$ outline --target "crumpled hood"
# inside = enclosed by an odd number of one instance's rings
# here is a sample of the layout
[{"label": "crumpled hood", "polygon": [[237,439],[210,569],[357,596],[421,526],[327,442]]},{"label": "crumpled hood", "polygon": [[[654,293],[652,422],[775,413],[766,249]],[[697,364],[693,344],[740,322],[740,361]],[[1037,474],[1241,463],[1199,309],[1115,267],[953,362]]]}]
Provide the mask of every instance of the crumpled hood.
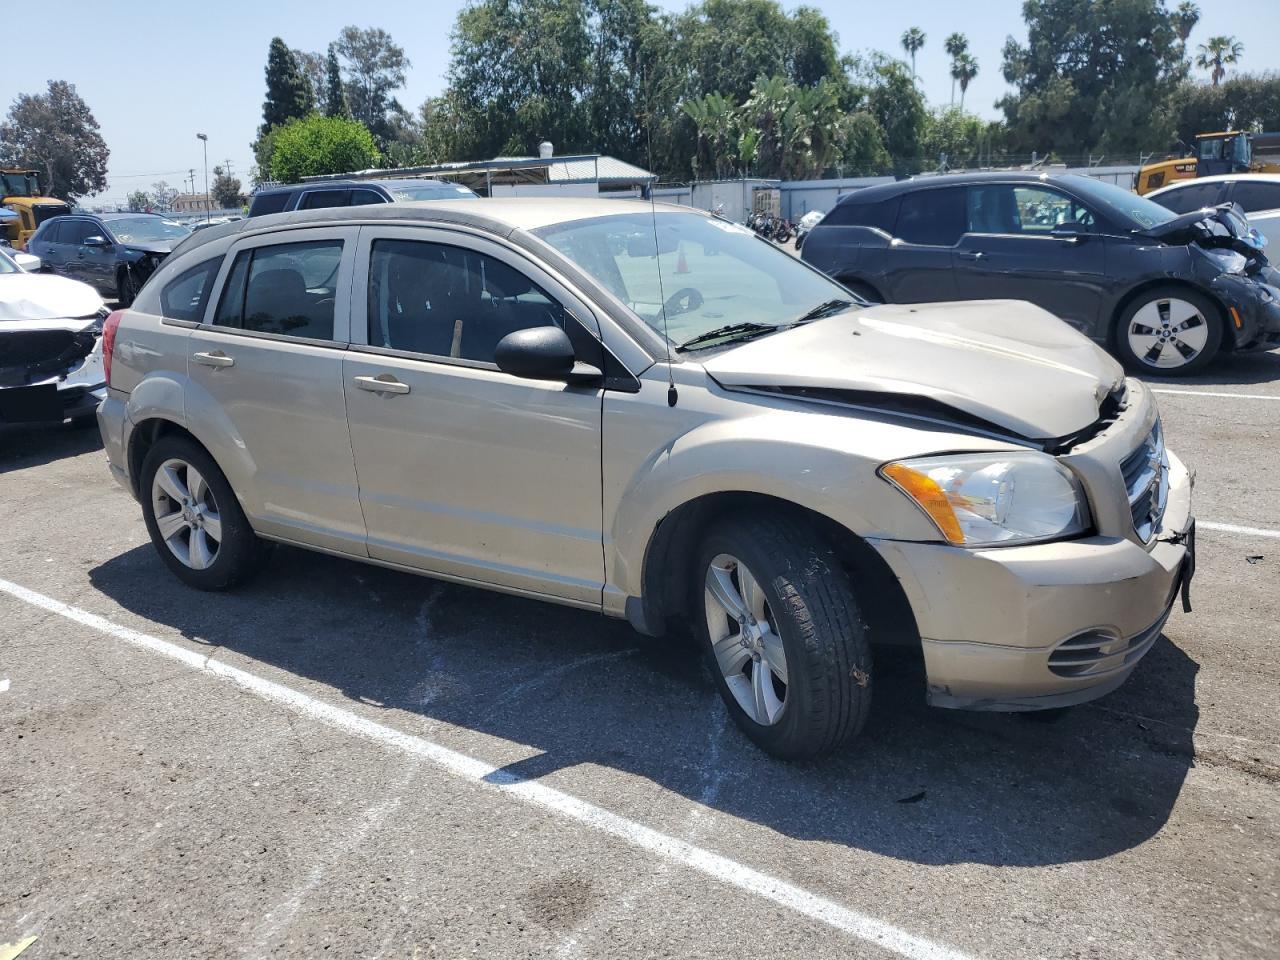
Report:
[{"label": "crumpled hood", "polygon": [[164,240],[122,242],[121,246],[128,250],[152,254],[169,254],[177,244],[186,239],[186,236],[177,238]]},{"label": "crumpled hood", "polygon": [[1029,439],[1062,438],[1087,428],[1098,419],[1100,403],[1125,377],[1119,364],[1091,341],[1043,309],[1025,302],[996,300],[914,305],[886,305],[848,312],[741,344],[703,361],[707,372],[723,386],[841,391],[926,398]]},{"label": "crumpled hood", "polygon": [[35,274],[22,273],[0,275],[0,321],[38,320],[93,317],[104,305],[102,299],[94,289],[85,283],[49,274]]}]

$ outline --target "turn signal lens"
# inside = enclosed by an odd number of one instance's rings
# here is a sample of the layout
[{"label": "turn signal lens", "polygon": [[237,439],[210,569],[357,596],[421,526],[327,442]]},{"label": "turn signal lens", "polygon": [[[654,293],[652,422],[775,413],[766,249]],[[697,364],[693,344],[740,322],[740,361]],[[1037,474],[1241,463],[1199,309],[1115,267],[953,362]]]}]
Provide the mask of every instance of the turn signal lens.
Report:
[{"label": "turn signal lens", "polygon": [[946,493],[937,482],[928,476],[901,463],[890,463],[883,468],[883,474],[900,488],[926,512],[949,542],[953,544],[963,544],[966,538]]}]

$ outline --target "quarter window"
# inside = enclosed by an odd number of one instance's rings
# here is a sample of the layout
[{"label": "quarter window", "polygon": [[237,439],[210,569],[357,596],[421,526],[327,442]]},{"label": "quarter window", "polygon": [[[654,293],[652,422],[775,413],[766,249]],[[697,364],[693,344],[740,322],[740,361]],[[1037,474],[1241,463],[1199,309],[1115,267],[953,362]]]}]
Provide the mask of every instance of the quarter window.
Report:
[{"label": "quarter window", "polygon": [[550,325],[566,328],[564,309],[526,276],[498,259],[464,248],[418,241],[380,240],[373,242],[368,290],[368,338],[370,345],[430,355],[493,363],[496,344],[507,334],[518,330]]},{"label": "quarter window", "polygon": [[896,237],[910,244],[944,246],[955,246],[964,230],[965,196],[963,188],[922,189],[902,196],[895,232]]},{"label": "quarter window", "polygon": [[164,317],[179,320],[198,322],[202,320],[212,285],[222,260],[219,256],[186,270],[164,286],[160,294],[161,312]]},{"label": "quarter window", "polygon": [[336,240],[295,243],[254,248],[237,254],[221,297],[214,324],[251,331],[325,340],[333,339],[336,282],[344,243]]}]

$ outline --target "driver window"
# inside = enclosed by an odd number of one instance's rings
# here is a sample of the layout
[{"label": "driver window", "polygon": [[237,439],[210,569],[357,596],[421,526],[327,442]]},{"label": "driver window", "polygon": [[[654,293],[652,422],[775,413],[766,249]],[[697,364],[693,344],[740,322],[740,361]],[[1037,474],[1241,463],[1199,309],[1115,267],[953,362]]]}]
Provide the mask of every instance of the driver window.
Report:
[{"label": "driver window", "polygon": [[343,241],[335,240],[264,246],[240,252],[234,261],[215,316],[214,324],[252,331],[326,340],[333,340],[336,279],[342,256]]},{"label": "driver window", "polygon": [[1064,222],[1074,222],[1091,229],[1095,224],[1095,219],[1089,210],[1073,199],[1057,191],[1038,186],[1014,186],[1007,183],[969,187],[967,201],[968,232],[978,234],[1047,235]]},{"label": "driver window", "polygon": [[493,363],[496,345],[507,333],[551,324],[566,329],[565,309],[522,273],[498,259],[465,248],[427,242],[385,239],[373,241],[370,265],[367,308],[369,345],[435,356]]}]

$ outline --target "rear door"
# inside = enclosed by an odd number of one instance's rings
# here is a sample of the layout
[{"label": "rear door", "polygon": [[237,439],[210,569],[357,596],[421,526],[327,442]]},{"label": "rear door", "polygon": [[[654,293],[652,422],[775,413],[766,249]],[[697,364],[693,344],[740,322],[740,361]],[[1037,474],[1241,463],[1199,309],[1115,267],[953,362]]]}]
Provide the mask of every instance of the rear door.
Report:
[{"label": "rear door", "polygon": [[342,358],[347,346],[351,273],[358,230],[352,226],[285,231],[245,240],[231,247],[220,269],[219,296],[189,339],[187,414],[197,437],[219,438],[226,448],[219,459],[258,532],[347,553],[364,555],[364,530],[347,427],[342,378]]},{"label": "rear door", "polygon": [[957,291],[953,268],[953,249],[963,233],[964,187],[944,187],[917,190],[902,195],[891,243],[884,255],[883,281],[887,300],[896,303],[935,302],[957,299]]},{"label": "rear door", "polygon": [[1105,290],[1106,245],[1093,212],[1071,196],[1050,186],[1036,183],[983,183],[968,186],[966,200],[966,232],[955,250],[958,294],[961,299],[1018,299],[1037,304],[1091,336],[1095,333]]},{"label": "rear door", "polygon": [[503,245],[450,231],[389,226],[362,228],[353,297],[353,343],[344,360],[347,409],[371,557],[468,580],[599,606],[603,581],[600,450],[603,389],[518,378],[497,369],[493,349],[504,334],[530,327],[556,325],[568,331],[580,358],[599,366],[601,350],[589,309],[541,268]]}]

